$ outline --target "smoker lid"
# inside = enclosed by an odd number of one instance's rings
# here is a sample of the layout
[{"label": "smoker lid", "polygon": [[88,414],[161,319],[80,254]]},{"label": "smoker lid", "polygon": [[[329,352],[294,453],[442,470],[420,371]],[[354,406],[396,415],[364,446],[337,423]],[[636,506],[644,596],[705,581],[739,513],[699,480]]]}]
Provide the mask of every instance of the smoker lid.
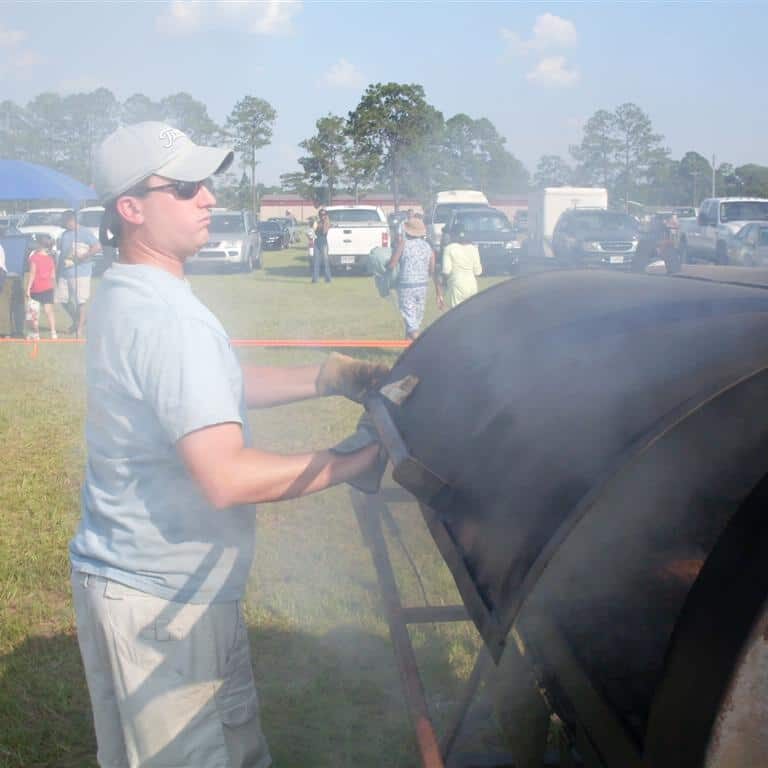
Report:
[{"label": "smoker lid", "polygon": [[431,532],[443,532],[438,542],[472,616],[493,655],[497,657],[518,608],[546,562],[592,496],[646,445],[734,382],[761,369],[768,358],[768,291],[757,288],[690,280],[590,271],[546,273],[506,282],[480,294],[443,316],[402,355],[389,376],[392,382],[412,373],[420,383],[403,406],[385,405],[411,456],[447,484],[441,493],[404,475],[399,480],[435,513]]}]

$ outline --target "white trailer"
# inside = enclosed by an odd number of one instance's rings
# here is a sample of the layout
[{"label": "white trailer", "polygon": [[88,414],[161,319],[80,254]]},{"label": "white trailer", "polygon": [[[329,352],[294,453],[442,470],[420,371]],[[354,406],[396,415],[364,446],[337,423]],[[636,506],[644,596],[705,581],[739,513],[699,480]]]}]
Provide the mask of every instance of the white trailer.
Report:
[{"label": "white trailer", "polygon": [[529,198],[528,219],[529,240],[528,245],[530,255],[548,258],[553,258],[551,242],[555,225],[563,212],[573,208],[589,208],[608,209],[608,197],[606,188],[590,187],[548,187],[532,192]]}]

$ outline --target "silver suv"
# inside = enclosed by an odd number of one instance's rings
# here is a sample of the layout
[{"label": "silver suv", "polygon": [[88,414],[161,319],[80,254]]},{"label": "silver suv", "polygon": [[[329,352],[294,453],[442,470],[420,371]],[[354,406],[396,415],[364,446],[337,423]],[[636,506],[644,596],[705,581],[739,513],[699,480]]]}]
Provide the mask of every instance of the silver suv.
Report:
[{"label": "silver suv", "polygon": [[209,241],[200,251],[188,260],[188,265],[207,265],[220,266],[245,272],[260,268],[262,263],[260,234],[254,218],[249,211],[214,211],[211,215],[211,222],[209,226]]}]

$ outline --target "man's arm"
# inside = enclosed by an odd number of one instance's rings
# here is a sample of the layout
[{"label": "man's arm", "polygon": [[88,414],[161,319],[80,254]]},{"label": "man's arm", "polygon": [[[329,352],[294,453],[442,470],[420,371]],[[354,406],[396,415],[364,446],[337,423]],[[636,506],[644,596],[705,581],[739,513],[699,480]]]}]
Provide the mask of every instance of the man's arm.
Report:
[{"label": "man's arm", "polygon": [[218,510],[241,504],[277,501],[307,495],[349,480],[370,467],[377,459],[379,444],[373,444],[352,454],[340,455],[327,451],[321,451],[292,455],[282,455],[244,447],[242,428],[238,423],[226,423],[205,428],[186,435],[177,442],[176,447],[188,471],[210,503]]},{"label": "man's arm", "polygon": [[243,366],[243,375],[246,405],[250,408],[266,408],[311,398],[318,396],[316,382],[320,369],[319,365],[306,366],[290,368],[252,366]]}]

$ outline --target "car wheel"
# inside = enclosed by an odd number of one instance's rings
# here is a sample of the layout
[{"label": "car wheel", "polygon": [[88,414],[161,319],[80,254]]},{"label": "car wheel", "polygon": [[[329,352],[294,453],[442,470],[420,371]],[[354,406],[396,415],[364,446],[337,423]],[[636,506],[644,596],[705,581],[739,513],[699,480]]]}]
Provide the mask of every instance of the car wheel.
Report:
[{"label": "car wheel", "polygon": [[680,272],[683,261],[683,254],[682,249],[683,245],[681,244],[680,248],[667,248],[664,252],[664,260],[666,268],[668,274],[676,274]]},{"label": "car wheel", "polygon": [[725,242],[721,241],[718,241],[716,247],[716,263],[719,265],[727,265],[729,261],[727,249]]}]

